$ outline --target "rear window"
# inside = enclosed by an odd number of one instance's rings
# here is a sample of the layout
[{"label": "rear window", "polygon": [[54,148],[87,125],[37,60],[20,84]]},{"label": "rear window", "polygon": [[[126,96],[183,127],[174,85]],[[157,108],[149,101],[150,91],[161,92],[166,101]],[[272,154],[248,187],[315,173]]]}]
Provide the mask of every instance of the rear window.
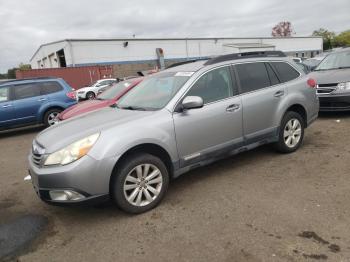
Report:
[{"label": "rear window", "polygon": [[35,84],[25,84],[21,85],[18,85],[14,86],[14,95],[16,99],[21,99],[33,97],[38,96],[40,96],[40,89],[39,85]]},{"label": "rear window", "polygon": [[260,62],[256,63],[248,63],[235,65],[239,78],[242,90],[242,93],[245,93],[261,89],[270,86],[270,80],[264,63],[263,62]]},{"label": "rear window", "polygon": [[288,63],[284,62],[272,62],[271,64],[275,69],[278,74],[279,78],[281,82],[285,82],[290,81],[299,77],[300,75],[300,73],[290,65]]},{"label": "rear window", "polygon": [[50,81],[52,82],[48,82],[40,83],[41,90],[41,94],[45,95],[61,91],[63,89],[61,85],[60,85],[56,82]]}]

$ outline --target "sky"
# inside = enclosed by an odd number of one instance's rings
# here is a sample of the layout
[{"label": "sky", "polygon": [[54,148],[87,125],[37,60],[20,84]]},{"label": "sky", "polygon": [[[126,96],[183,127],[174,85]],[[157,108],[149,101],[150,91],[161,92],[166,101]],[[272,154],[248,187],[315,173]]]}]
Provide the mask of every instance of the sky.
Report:
[{"label": "sky", "polygon": [[134,35],[141,38],[154,37],[164,38],[174,37],[254,37],[271,36],[271,28],[281,21],[290,21],[297,36],[310,36],[315,29],[322,27],[337,33],[350,29],[350,0],[295,0],[291,1],[271,0],[171,0],[99,0],[95,1],[83,0],[0,0],[0,73],[7,72],[7,69],[17,66],[21,63],[29,63],[30,58],[41,44],[68,38],[107,38],[130,37]]}]

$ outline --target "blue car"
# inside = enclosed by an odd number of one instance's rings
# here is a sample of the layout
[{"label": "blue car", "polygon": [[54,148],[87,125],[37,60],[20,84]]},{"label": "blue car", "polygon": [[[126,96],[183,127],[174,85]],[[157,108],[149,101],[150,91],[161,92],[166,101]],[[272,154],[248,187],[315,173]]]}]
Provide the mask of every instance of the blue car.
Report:
[{"label": "blue car", "polygon": [[59,113],[69,107],[77,103],[76,95],[74,91],[63,79],[57,78],[37,78],[33,79],[26,79],[9,81],[0,83],[0,129],[6,129],[34,124],[44,124],[46,127],[54,124]]}]

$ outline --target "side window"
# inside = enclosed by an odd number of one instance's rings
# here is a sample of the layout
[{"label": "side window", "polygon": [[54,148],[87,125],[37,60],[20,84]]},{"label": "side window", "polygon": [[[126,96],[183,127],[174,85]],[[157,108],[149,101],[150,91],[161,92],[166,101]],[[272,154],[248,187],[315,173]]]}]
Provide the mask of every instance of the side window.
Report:
[{"label": "side window", "polygon": [[41,94],[44,95],[53,93],[61,91],[63,89],[61,85],[60,85],[56,82],[51,81],[49,82],[45,82],[40,84],[41,90]]},{"label": "side window", "polygon": [[269,77],[271,84],[272,85],[276,85],[280,83],[280,82],[272,68],[270,64],[268,63],[264,64],[266,65],[266,67]]},{"label": "side window", "polygon": [[39,85],[35,84],[25,84],[21,85],[18,85],[14,86],[14,93],[15,99],[21,99],[33,97],[38,96],[40,96],[40,89]]},{"label": "side window", "polygon": [[261,89],[270,86],[270,81],[265,65],[265,63],[261,62],[257,62],[259,63],[248,63],[235,65],[238,75],[242,90],[242,93],[245,93]]},{"label": "side window", "polygon": [[279,78],[282,81],[280,82],[285,82],[290,81],[299,77],[300,75],[300,73],[292,67],[292,66],[285,62],[272,62],[271,64],[275,69],[278,74]]},{"label": "side window", "polygon": [[0,87],[0,102],[5,102],[9,100],[9,87]]},{"label": "side window", "polygon": [[223,67],[211,71],[207,73],[200,77],[187,94],[186,96],[198,96],[202,98],[205,104],[217,101],[223,99],[227,98],[233,95],[232,82],[231,75],[229,67]]}]

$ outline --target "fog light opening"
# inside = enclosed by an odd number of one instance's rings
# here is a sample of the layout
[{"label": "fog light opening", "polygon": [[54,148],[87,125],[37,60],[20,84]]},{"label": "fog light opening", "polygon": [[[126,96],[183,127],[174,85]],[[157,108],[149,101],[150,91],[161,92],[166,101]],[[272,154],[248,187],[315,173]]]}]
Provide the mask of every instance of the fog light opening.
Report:
[{"label": "fog light opening", "polygon": [[74,191],[68,190],[52,190],[54,191],[50,191],[49,193],[51,200],[58,201],[75,201],[80,200],[86,198],[83,195]]}]

